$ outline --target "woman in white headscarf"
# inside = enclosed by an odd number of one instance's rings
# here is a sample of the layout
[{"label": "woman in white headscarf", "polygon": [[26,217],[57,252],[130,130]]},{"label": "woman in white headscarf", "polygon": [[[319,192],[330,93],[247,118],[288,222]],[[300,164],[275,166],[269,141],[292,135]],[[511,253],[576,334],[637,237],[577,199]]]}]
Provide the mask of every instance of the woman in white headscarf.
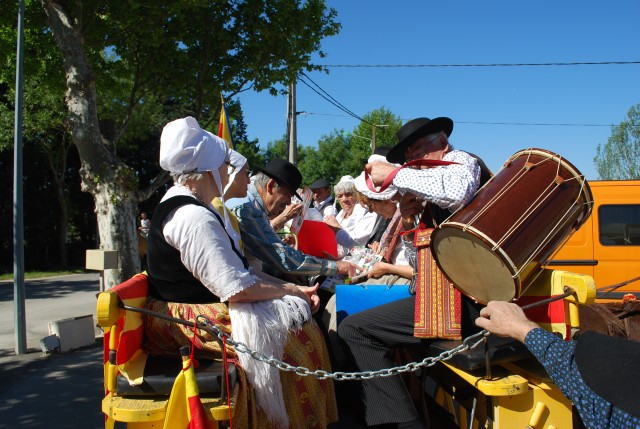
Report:
[{"label": "woman in white headscarf", "polygon": [[[382,191],[378,189],[372,190],[367,186],[364,171],[354,181],[357,200],[370,211],[391,220],[388,225],[379,242],[371,245],[375,252],[383,256],[383,260],[374,265],[367,274],[369,279],[364,283],[373,284],[409,284],[412,278],[413,270],[405,255],[405,242],[399,237],[402,230],[401,214],[399,207],[399,203],[401,196],[397,189],[392,185]],[[382,161],[387,162],[385,158],[373,154],[368,162]]]},{"label": "woman in white headscarf", "polygon": [[326,216],[323,221],[336,231],[336,239],[338,243],[338,256],[343,257],[347,255],[352,247],[366,245],[373,230],[377,217],[375,213],[371,213],[357,202],[355,196],[354,179],[350,176],[343,176],[340,180],[334,187],[334,194],[342,209],[336,216]]},{"label": "woman in white headscarf", "polygon": [[247,194],[247,188],[250,183],[251,172],[247,163],[247,158],[233,149],[229,149],[229,164],[227,168],[228,174],[228,182],[224,188],[224,200],[219,197],[215,197],[212,202],[213,206],[221,215],[225,215],[225,228],[234,241],[238,249],[242,249],[242,244],[238,221],[234,214],[229,211],[223,203],[232,198],[244,198]]},{"label": "woman in white headscarf", "polygon": [[[236,168],[231,162],[228,148],[223,140],[202,129],[194,118],[188,117],[166,124],[161,137],[160,166],[172,174],[175,184],[167,192],[154,212],[149,237],[149,308],[178,318],[191,319],[196,315],[205,315],[236,340],[256,350],[281,360],[285,354],[292,365],[331,369],[321,332],[311,317],[319,303],[315,287],[298,286],[249,269],[247,262],[229,231],[226,210],[221,217],[210,202],[218,196],[224,204],[224,189]],[[242,387],[236,403],[234,422],[238,427],[261,427],[272,428],[305,427],[310,418],[323,427],[338,418],[332,382],[311,377],[299,377],[289,372],[280,373],[276,368],[254,360],[245,353],[239,353]],[[191,344],[191,330],[154,318],[148,318],[145,327],[145,349],[151,354],[176,354],[181,346]],[[220,351],[216,341],[200,331],[194,342],[197,354],[211,358]]]}]

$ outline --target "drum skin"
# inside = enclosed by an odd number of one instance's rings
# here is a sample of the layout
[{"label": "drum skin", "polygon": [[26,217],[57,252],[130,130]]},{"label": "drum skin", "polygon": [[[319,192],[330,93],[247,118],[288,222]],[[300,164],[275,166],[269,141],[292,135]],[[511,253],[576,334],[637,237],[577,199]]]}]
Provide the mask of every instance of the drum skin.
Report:
[{"label": "drum skin", "polygon": [[587,219],[591,212],[593,200],[588,184],[576,168],[557,154],[541,149],[526,149],[513,155],[496,175],[480,189],[468,205],[454,213],[435,230],[432,236],[431,248],[438,266],[460,291],[478,302],[485,303],[492,300],[511,301],[519,298],[540,271],[543,264],[566,239],[575,230]]}]

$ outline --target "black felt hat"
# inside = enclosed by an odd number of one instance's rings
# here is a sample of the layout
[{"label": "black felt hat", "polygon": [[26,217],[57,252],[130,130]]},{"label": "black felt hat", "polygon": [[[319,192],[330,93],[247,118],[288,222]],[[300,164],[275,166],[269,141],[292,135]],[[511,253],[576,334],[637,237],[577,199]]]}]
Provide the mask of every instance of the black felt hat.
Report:
[{"label": "black felt hat", "polygon": [[585,331],[577,340],[575,351],[575,361],[579,372],[586,384],[597,394],[612,404],[640,418],[640,385],[636,378],[640,370],[640,342],[629,340],[623,338],[605,335],[592,331]]},{"label": "black felt hat", "polygon": [[281,158],[274,158],[264,167],[257,167],[256,170],[265,174],[269,177],[275,180],[278,184],[288,186],[301,201],[303,199],[298,195],[297,190],[302,182],[302,175],[295,165]]},{"label": "black felt hat", "polygon": [[312,183],[309,187],[312,190],[321,189],[325,188],[330,187],[330,184],[328,180],[323,178],[320,178]]},{"label": "black felt hat", "polygon": [[408,122],[397,131],[396,136],[398,140],[398,144],[391,149],[387,155],[387,160],[392,163],[398,163],[402,164],[406,161],[404,153],[408,146],[409,146],[418,139],[427,135],[443,131],[449,137],[453,129],[453,121],[447,117],[438,117],[433,119],[425,118],[418,118]]}]

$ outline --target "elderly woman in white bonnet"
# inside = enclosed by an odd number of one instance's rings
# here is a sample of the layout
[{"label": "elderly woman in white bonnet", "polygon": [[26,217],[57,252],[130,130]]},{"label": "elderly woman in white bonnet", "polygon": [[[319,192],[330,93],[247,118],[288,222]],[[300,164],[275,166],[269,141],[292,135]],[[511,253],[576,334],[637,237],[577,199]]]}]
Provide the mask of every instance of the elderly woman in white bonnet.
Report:
[{"label": "elderly woman in white bonnet", "polygon": [[363,246],[367,243],[375,225],[377,218],[376,213],[371,213],[357,202],[355,194],[354,180],[352,176],[343,176],[340,180],[334,187],[334,191],[336,198],[342,209],[336,216],[325,216],[324,220],[330,227],[336,231],[336,239],[339,245],[338,252],[338,256],[342,257],[348,254],[350,249],[355,246]]},{"label": "elderly woman in white bonnet", "polygon": [[[399,238],[403,228],[399,206],[400,194],[393,185],[383,190],[376,188],[370,189],[366,182],[365,174],[363,171],[354,181],[357,200],[370,211],[374,212],[390,220],[388,225],[379,242],[372,245],[373,249],[379,254],[383,256],[383,260],[373,266],[367,275],[369,279],[366,283],[373,284],[409,284],[413,274],[413,270],[405,255],[405,242]],[[377,155],[372,155],[367,162],[387,162],[385,157]]]},{"label": "elderly woman in white bonnet", "polygon": [[[222,216],[213,208],[211,201],[218,196],[224,204],[224,191],[229,176],[237,167],[231,165],[228,146],[222,139],[202,129],[194,118],[188,117],[166,124],[161,136],[160,165],[172,174],[175,182],[155,210],[149,235],[149,308],[181,319],[193,319],[194,315],[205,315],[222,329],[250,348],[281,360],[284,355],[291,356],[289,364],[331,370],[322,334],[310,315],[318,308],[317,286],[307,287],[285,282],[249,268],[242,252],[225,227],[226,211]],[[236,354],[231,347],[227,352],[240,359],[241,391],[237,399],[234,424],[239,427],[262,427],[271,428],[304,427],[310,418],[322,427],[337,419],[334,391],[331,381],[306,376],[301,383],[293,373],[279,371],[242,353]],[[150,316],[145,325],[145,349],[150,354],[175,355],[181,346],[191,344],[192,330]],[[217,342],[200,330],[194,343],[198,357],[218,358],[222,355]],[[313,407],[308,406],[308,398],[313,398]]]},{"label": "elderly woman in white bonnet", "polygon": [[[249,169],[247,158],[235,150],[229,149],[229,165],[227,166],[228,176],[228,182],[224,188],[224,200],[226,201],[232,198],[244,198],[247,194],[247,188],[250,182],[250,178],[252,173]],[[234,241],[237,248],[242,249],[242,245],[238,221],[234,214],[227,209],[222,198],[216,197],[212,202],[215,209],[221,214],[225,216],[225,228]]]}]

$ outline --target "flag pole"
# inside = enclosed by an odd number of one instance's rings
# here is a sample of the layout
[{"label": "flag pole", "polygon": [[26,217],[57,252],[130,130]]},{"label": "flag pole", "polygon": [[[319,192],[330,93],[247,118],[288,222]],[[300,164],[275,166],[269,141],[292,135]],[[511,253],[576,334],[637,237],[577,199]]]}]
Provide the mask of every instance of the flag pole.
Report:
[{"label": "flag pole", "polygon": [[226,111],[225,102],[221,92],[221,109],[219,121],[218,132],[218,137],[219,137],[226,141],[229,148],[235,150],[236,148],[235,142],[231,131],[229,119]]}]

